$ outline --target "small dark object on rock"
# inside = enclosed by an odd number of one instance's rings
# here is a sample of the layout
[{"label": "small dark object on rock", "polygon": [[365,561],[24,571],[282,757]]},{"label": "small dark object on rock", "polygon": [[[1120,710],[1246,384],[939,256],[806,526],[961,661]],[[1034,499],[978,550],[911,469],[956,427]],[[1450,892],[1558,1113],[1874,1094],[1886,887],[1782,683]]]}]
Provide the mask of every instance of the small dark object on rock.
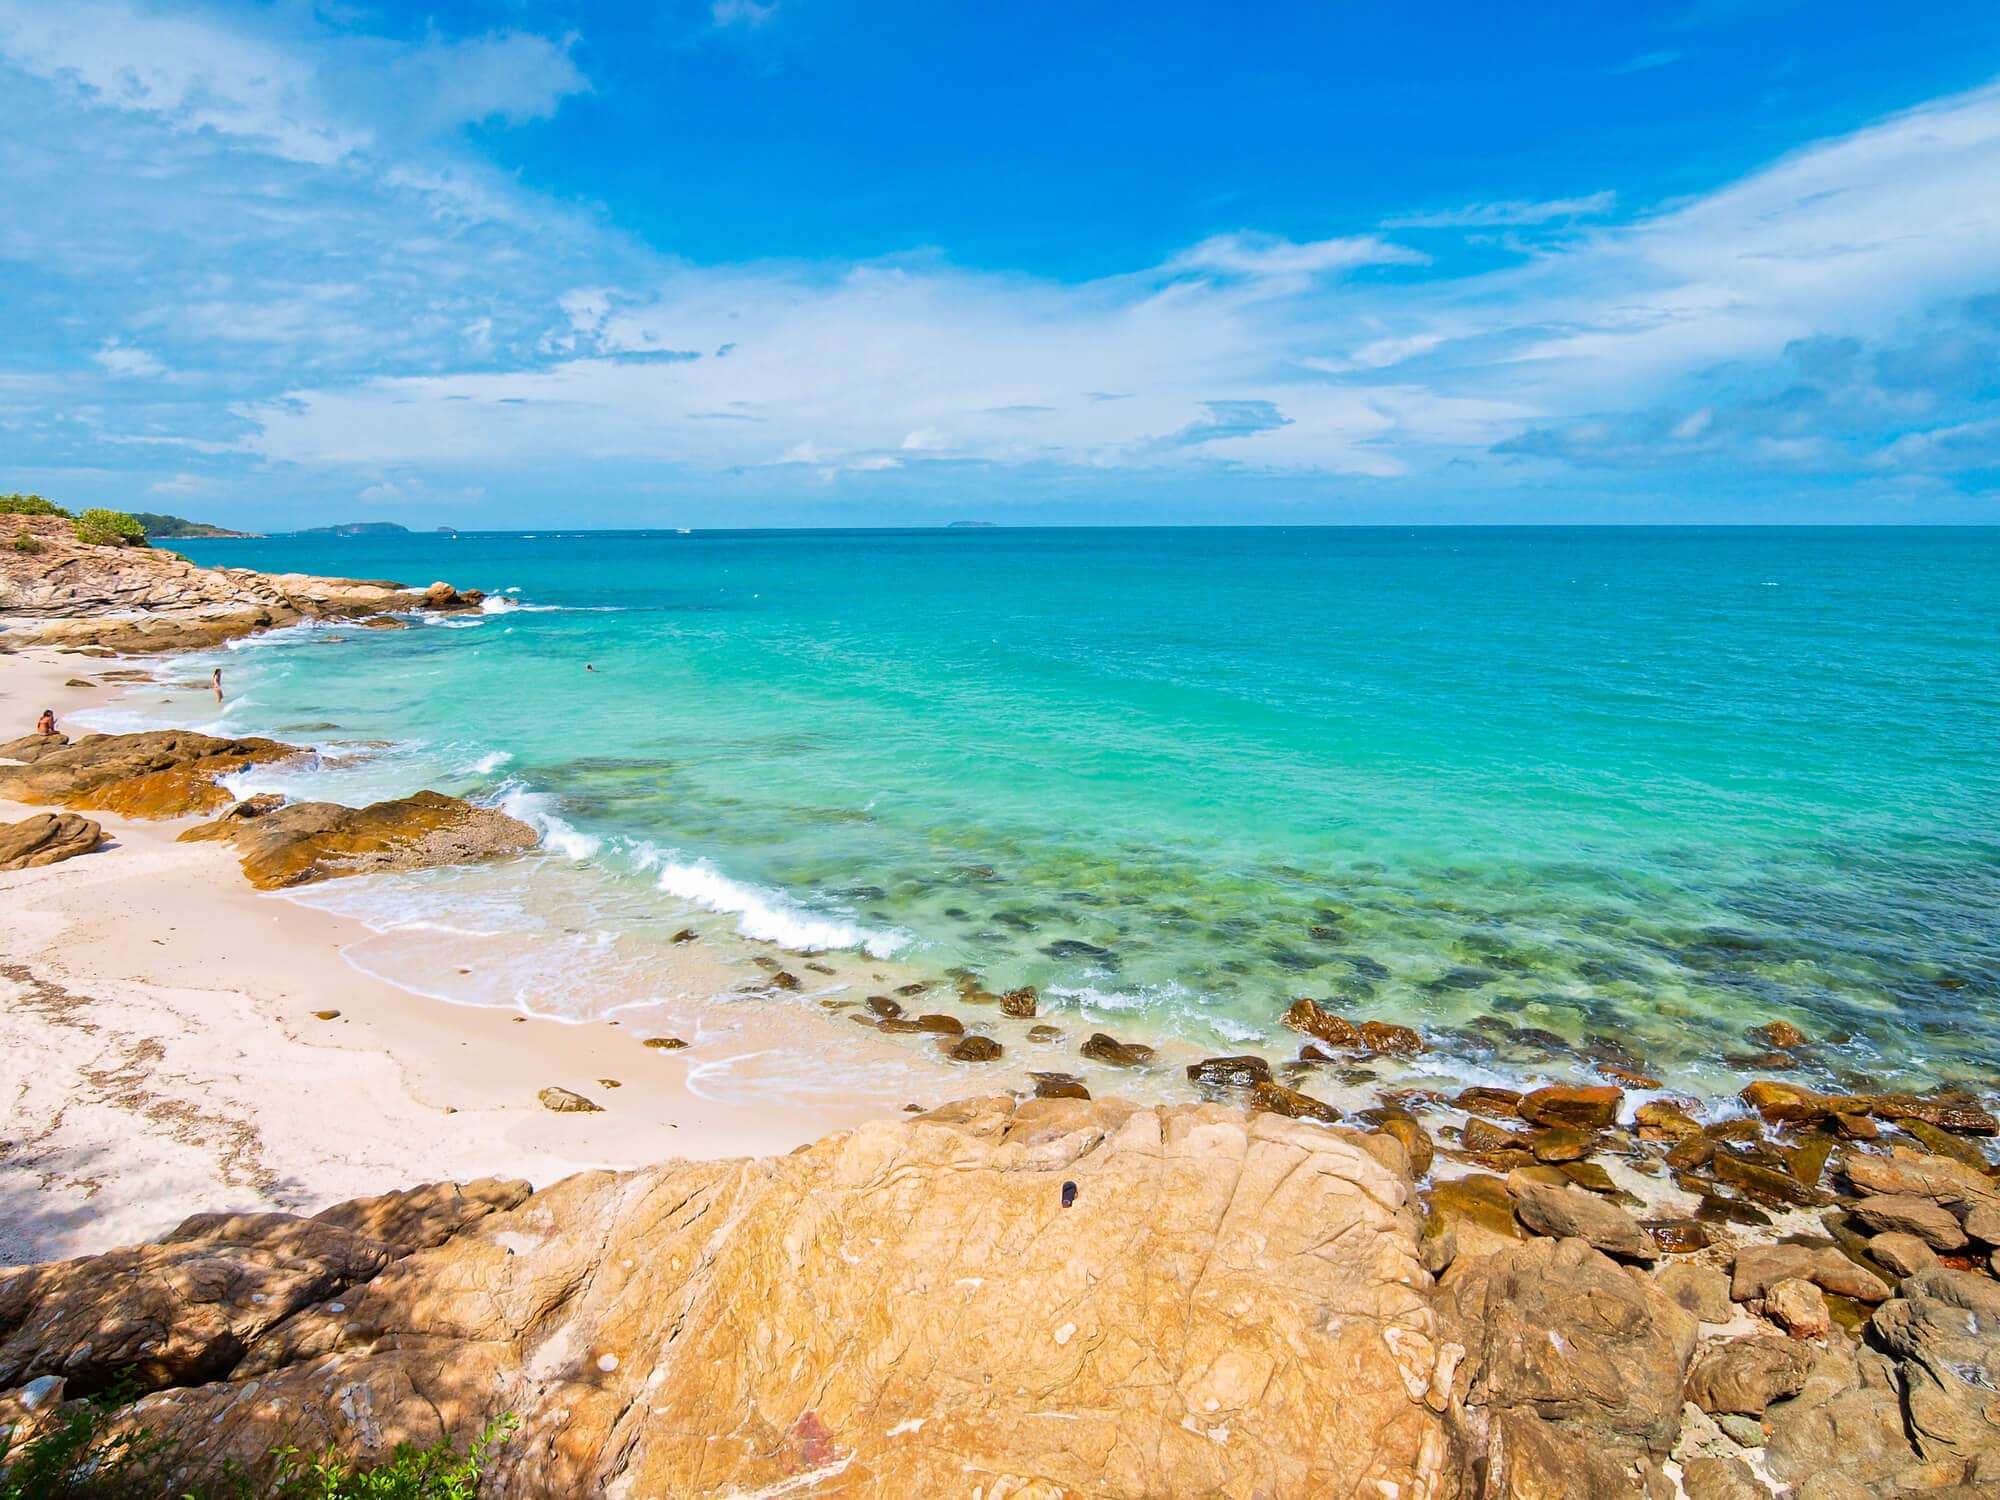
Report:
[{"label": "small dark object on rock", "polygon": [[1073,1181],[1065,1181],[1062,1186],[1061,1193],[1061,1206],[1066,1209],[1072,1206],[1077,1196],[1077,1184]]}]

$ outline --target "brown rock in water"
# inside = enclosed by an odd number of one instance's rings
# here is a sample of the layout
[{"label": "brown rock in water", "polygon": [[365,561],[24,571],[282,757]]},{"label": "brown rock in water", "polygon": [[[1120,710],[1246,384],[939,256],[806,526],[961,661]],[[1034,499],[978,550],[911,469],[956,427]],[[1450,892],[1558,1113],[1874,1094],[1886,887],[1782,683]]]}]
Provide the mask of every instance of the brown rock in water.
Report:
[{"label": "brown rock in water", "polygon": [[1833,1111],[1827,1118],[1839,1137],[1846,1140],[1876,1140],[1880,1135],[1879,1127],[1867,1115]]},{"label": "brown rock in water", "polygon": [[1529,1144],[1529,1138],[1493,1125],[1475,1116],[1468,1119],[1461,1131],[1461,1141],[1466,1151],[1478,1153],[1515,1149],[1525,1150]]},{"label": "brown rock in water", "polygon": [[1964,1099],[1925,1099],[1907,1095],[1891,1094],[1868,1096],[1869,1112],[1878,1118],[1900,1122],[1919,1121],[1945,1131],[1984,1136],[2000,1135],[2000,1120],[1982,1107]]},{"label": "brown rock in water", "polygon": [[1812,1350],[1788,1339],[1765,1337],[1730,1341],[1709,1347],[1696,1362],[1687,1380],[1687,1394],[1704,1412],[1760,1416],[1773,1402],[1797,1395],[1803,1388],[1815,1357]]},{"label": "brown rock in water", "polygon": [[1917,1118],[1905,1118],[1897,1122],[1900,1128],[1911,1135],[1927,1150],[1935,1154],[1949,1157],[1982,1173],[1989,1171],[1991,1164],[1984,1153],[1975,1145],[1957,1135]]},{"label": "brown rock in water", "polygon": [[0,872],[47,866],[97,849],[104,837],[101,824],[73,813],[40,813],[13,824],[0,824]]},{"label": "brown rock in water", "polygon": [[1711,1160],[1710,1166],[1718,1180],[1738,1189],[1752,1198],[1770,1204],[1809,1207],[1825,1202],[1825,1195],[1800,1182],[1787,1171],[1780,1171],[1748,1160],[1730,1151],[1718,1150]]},{"label": "brown rock in water", "polygon": [[383,614],[370,617],[361,622],[364,628],[387,631],[405,630],[411,628],[408,622],[392,615]]},{"label": "brown rock in water", "polygon": [[899,1002],[888,997],[871,995],[865,998],[864,1002],[868,1010],[880,1018],[891,1019],[903,1016],[903,1007]]},{"label": "brown rock in water", "polygon": [[1086,1100],[1091,1098],[1090,1092],[1079,1077],[1070,1074],[1058,1072],[1030,1072],[1028,1076],[1034,1084],[1034,1093],[1037,1098],[1068,1098]]},{"label": "brown rock in water", "polygon": [[1677,1217],[1654,1217],[1641,1220],[1641,1226],[1663,1253],[1670,1255],[1687,1255],[1707,1248],[1714,1243],[1714,1235],[1697,1219]]},{"label": "brown rock in water", "polygon": [[[221,820],[186,830],[181,839],[225,839],[236,844],[244,873],[258,889],[279,889],[352,875],[456,864],[520,853],[535,846],[539,838],[532,827],[501,812],[428,790],[358,809],[317,802],[293,804],[250,821]],[[782,985],[782,973],[772,981]]]},{"label": "brown rock in water", "polygon": [[1254,1054],[1206,1059],[1187,1066],[1187,1076],[1194,1083],[1213,1088],[1247,1088],[1259,1083],[1272,1082],[1270,1064],[1263,1058]]},{"label": "brown rock in water", "polygon": [[1596,1072],[1627,1089],[1652,1090],[1662,1087],[1662,1079],[1608,1062],[1598,1062],[1593,1065]]},{"label": "brown rock in water", "polygon": [[1647,1101],[1636,1108],[1634,1117],[1641,1139],[1678,1141],[1701,1135],[1703,1126],[1679,1106],[1667,1101]]},{"label": "brown rock in water", "polygon": [[42,754],[29,766],[0,766],[0,797],[33,804],[56,804],[79,810],[101,810],[144,819],[172,818],[227,808],[235,800],[217,784],[215,778],[303,753],[294,747],[263,739],[223,739],[182,729],[119,735],[91,735],[69,746]]},{"label": "brown rock in water", "polygon": [[678,1050],[686,1048],[689,1044],[683,1038],[668,1036],[646,1038],[641,1044],[647,1048],[658,1050]]},{"label": "brown rock in water", "polygon": [[1018,1019],[1031,1019],[1036,1015],[1038,998],[1035,989],[1031,987],[1022,987],[1003,993],[999,999],[999,1008],[1004,1015]]},{"label": "brown rock in water", "polygon": [[1030,1027],[1025,1036],[1030,1043],[1048,1043],[1060,1040],[1064,1033],[1056,1026],[1043,1024]]},{"label": "brown rock in water", "polygon": [[1569,1187],[1528,1186],[1516,1196],[1515,1213],[1522,1223],[1539,1234],[1584,1240],[1596,1249],[1622,1259],[1652,1261],[1660,1254],[1656,1243],[1627,1212],[1595,1195]]},{"label": "brown rock in water", "polygon": [[1390,1111],[1382,1118],[1379,1128],[1402,1144],[1409,1159],[1412,1173],[1420,1179],[1430,1173],[1435,1160],[1435,1146],[1427,1130],[1415,1116],[1403,1111]]},{"label": "brown rock in water", "polygon": [[1543,1126],[1567,1126],[1583,1129],[1603,1129],[1615,1124],[1618,1110],[1624,1096],[1622,1089],[1612,1085],[1578,1086],[1555,1085],[1538,1089],[1524,1096],[1517,1105],[1522,1118]]},{"label": "brown rock in water", "polygon": [[[1455,1384],[1474,1418],[1458,1430],[1463,1494],[1564,1497],[1620,1497],[1657,1493],[1666,1480],[1660,1470],[1680,1429],[1683,1383],[1697,1338],[1697,1322],[1648,1280],[1632,1275],[1578,1240],[1540,1239],[1453,1265],[1442,1320],[1449,1338],[1466,1350]],[[1478,1487],[1475,1469],[1495,1474],[1508,1478],[1505,1491]]]},{"label": "brown rock in water", "polygon": [[1744,1103],[1757,1111],[1766,1121],[1777,1122],[1809,1121],[1825,1117],[1831,1111],[1825,1097],[1806,1087],[1777,1080],[1757,1080],[1746,1086],[1740,1096]]},{"label": "brown rock in water", "polygon": [[1518,1108],[1522,1095],[1514,1090],[1490,1087],[1470,1087],[1458,1094],[1453,1101],[1457,1108],[1468,1113],[1499,1118],[1518,1118]]},{"label": "brown rock in water", "polygon": [[926,1033],[955,1036],[964,1034],[965,1028],[963,1022],[955,1016],[941,1013],[927,1013],[917,1017],[915,1023],[917,1029]]},{"label": "brown rock in water", "polygon": [[1358,1029],[1362,1045],[1371,1051],[1402,1055],[1413,1055],[1425,1051],[1425,1045],[1419,1033],[1407,1026],[1377,1021],[1360,1022]]},{"label": "brown rock in water", "polygon": [[1852,1216],[1868,1229],[1877,1232],[1901,1232],[1915,1235],[1937,1250],[1950,1252],[1967,1245],[1967,1236],[1958,1219],[1950,1211],[1926,1196],[1889,1194],[1866,1197],[1854,1204],[1851,1210]]},{"label": "brown rock in water", "polygon": [[1352,1023],[1320,1006],[1315,999],[1301,997],[1290,1006],[1281,1018],[1283,1025],[1337,1047],[1350,1049],[1361,1046],[1361,1032]]},{"label": "brown rock in water", "polygon": [[1155,1049],[1145,1044],[1119,1042],[1106,1033],[1098,1032],[1089,1037],[1079,1049],[1081,1055],[1096,1061],[1116,1066],[1132,1067],[1143,1066],[1152,1060]]},{"label": "brown rock in water", "polygon": [[237,1365],[251,1341],[290,1315],[382,1270],[393,1256],[389,1246],[342,1227],[273,1213],[193,1215],[159,1242],[82,1259],[16,1270],[0,1279],[0,1385],[13,1386],[44,1374],[61,1374],[72,1396],[91,1394],[126,1376],[147,1390],[221,1379]]},{"label": "brown rock in water", "polygon": [[[1408,1186],[1338,1131],[1207,1105],[1143,1111],[1118,1101],[976,1101],[839,1134],[793,1155],[752,1162],[672,1162],[637,1173],[582,1173],[405,1260],[289,1339],[259,1378],[183,1390],[139,1417],[177,1432],[190,1463],[234,1456],[263,1478],[279,1443],[379,1460],[394,1443],[466,1435],[507,1411],[522,1427],[493,1457],[480,1493],[496,1500],[610,1493],[667,1496],[819,1491],[862,1499],[971,1494],[1146,1500],[1169,1495],[1329,1496],[1438,1493],[1451,1456],[1442,1408],[1451,1375],[1403,1206]],[[1606,1334],[1579,1329],[1593,1370]],[[1077,1208],[1061,1208],[1064,1182],[1080,1186]]]},{"label": "brown rock in water", "polygon": [[1806,1037],[1798,1027],[1787,1021],[1776,1020],[1755,1028],[1752,1035],[1769,1047],[1782,1051],[1791,1051],[1805,1045]]},{"label": "brown rock in water", "polygon": [[1338,1109],[1290,1087],[1270,1081],[1262,1081],[1251,1085],[1247,1105],[1252,1110],[1272,1113],[1295,1119],[1308,1119],[1326,1123],[1336,1123],[1344,1117]]},{"label": "brown rock in water", "polygon": [[552,1086],[543,1089],[537,1094],[538,1099],[545,1108],[555,1112],[572,1112],[579,1113],[602,1112],[602,1107],[585,1097],[564,1088]]},{"label": "brown rock in water", "polygon": [[1820,1182],[1827,1162],[1836,1143],[1832,1136],[1820,1131],[1814,1131],[1803,1138],[1798,1145],[1784,1153],[1792,1176],[1806,1188],[1816,1187]]},{"label": "brown rock in water", "polygon": [[10,741],[0,742],[0,759],[31,763],[46,755],[70,745],[69,736],[59,733],[45,735],[36,733],[20,737]]},{"label": "brown rock in water", "polygon": [[1799,1339],[1817,1339],[1825,1337],[1831,1329],[1831,1317],[1824,1294],[1815,1284],[1802,1278],[1788,1278],[1773,1284],[1767,1291],[1764,1300],[1766,1314],[1792,1337]]},{"label": "brown rock in water", "polygon": [[1546,1163],[1558,1163],[1579,1161],[1590,1155],[1599,1145],[1599,1137],[1594,1133],[1558,1125],[1539,1132],[1531,1139],[1530,1150],[1537,1160]]},{"label": "brown rock in water", "polygon": [[990,1038],[977,1035],[965,1035],[954,1038],[947,1038],[941,1041],[940,1046],[945,1056],[953,1060],[963,1062],[985,1062],[998,1059],[1004,1052],[1002,1044]]}]

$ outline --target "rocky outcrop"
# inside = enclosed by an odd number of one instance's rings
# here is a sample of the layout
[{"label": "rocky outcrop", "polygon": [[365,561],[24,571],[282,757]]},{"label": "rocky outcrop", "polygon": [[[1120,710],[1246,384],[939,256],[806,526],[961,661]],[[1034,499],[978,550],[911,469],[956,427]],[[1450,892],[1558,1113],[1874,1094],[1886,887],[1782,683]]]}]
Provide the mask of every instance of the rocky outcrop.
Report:
[{"label": "rocky outcrop", "polygon": [[1560,1496],[1583,1500],[1665,1493],[1662,1467],[1680,1431],[1683,1383],[1696,1342],[1697,1321],[1649,1280],[1630,1274],[1578,1239],[1539,1239],[1477,1258],[1454,1272],[1442,1316],[1445,1337],[1465,1350],[1452,1389],[1461,1493],[1479,1496]]},{"label": "rocky outcrop", "polygon": [[96,822],[71,813],[57,814],[42,813],[16,823],[0,825],[0,872],[44,866],[95,850],[103,840],[102,826]]},{"label": "rocky outcrop", "polygon": [[[1450,1474],[1444,1412],[1454,1359],[1438,1339],[1400,1178],[1340,1131],[1208,1105],[1159,1108],[1067,1100],[982,1100],[860,1129],[775,1160],[671,1163],[633,1174],[583,1173],[353,1282],[396,1246],[324,1219],[219,1225],[121,1255],[180,1260],[201,1247],[229,1260],[195,1313],[157,1309],[123,1338],[172,1350],[193,1381],[146,1397],[129,1420],[180,1436],[182,1462],[266,1464],[274,1441],[376,1456],[398,1441],[466,1434],[504,1411],[521,1419],[482,1493],[504,1497],[733,1494],[1129,1496],[1176,1494],[1439,1496]],[[64,1287],[105,1286],[110,1258],[18,1273],[38,1288],[34,1316],[6,1321],[11,1372],[64,1368],[119,1315],[53,1319]],[[248,1312],[240,1288],[271,1297]]]},{"label": "rocky outcrop", "polygon": [[269,575],[246,569],[200,567],[169,551],[141,546],[94,546],[77,542],[70,524],[61,518],[8,517],[8,539],[26,532],[34,548],[0,547],[0,614],[50,620],[36,639],[46,644],[141,654],[210,647],[236,637],[310,618],[358,618],[390,612],[477,609],[484,595],[438,583],[420,591],[389,581],[334,579],[298,574]]},{"label": "rocky outcrop", "polygon": [[261,738],[226,739],[185,730],[164,730],[121,735],[91,735],[71,745],[41,753],[30,765],[0,766],[0,797],[26,803],[111,812],[135,818],[162,819],[219,811],[234,800],[216,784],[218,777],[304,753],[296,747]]},{"label": "rocky outcrop", "polygon": [[[1856,1338],[1826,1323],[1805,1338],[1719,1327],[1791,1293],[1831,1308],[1800,1265],[1840,1282],[1824,1244],[1743,1248],[1734,1318],[1717,1246],[1651,1275],[1571,1237],[1523,1237],[1544,1196],[1576,1193],[1520,1174],[1439,1182],[1430,1223],[1419,1226],[1405,1150],[1395,1138],[1213,1104],[1143,1107],[1063,1095],[975,1100],[837,1135],[785,1157],[584,1174],[532,1195],[522,1182],[441,1183],[339,1205],[318,1215],[197,1215],[155,1245],[0,1274],[0,1423],[31,1429],[129,1369],[151,1391],[119,1420],[177,1436],[184,1481],[225,1460],[259,1470],[277,1444],[377,1459],[397,1443],[465,1439],[505,1412],[521,1421],[481,1492],[496,1500],[601,1494],[1398,1495],[1417,1500],[1668,1500],[1678,1460],[1684,1495],[1735,1496],[1748,1472],[1802,1497],[1984,1495],[2000,1472],[2000,1286],[1942,1265],[1912,1275]],[[1908,1161],[1895,1181],[1946,1181]],[[1434,1225],[1463,1244],[1439,1255]]]},{"label": "rocky outcrop", "polygon": [[357,809],[330,803],[301,803],[239,816],[236,809],[180,835],[184,841],[227,840],[237,846],[244,875],[259,889],[281,889],[339,877],[459,864],[520,853],[535,846],[539,837],[531,826],[497,810],[428,790]]},{"label": "rocky outcrop", "polygon": [[28,763],[35,761],[43,755],[66,747],[70,742],[67,736],[59,733],[45,734],[38,733],[24,736],[0,744],[0,760]]}]

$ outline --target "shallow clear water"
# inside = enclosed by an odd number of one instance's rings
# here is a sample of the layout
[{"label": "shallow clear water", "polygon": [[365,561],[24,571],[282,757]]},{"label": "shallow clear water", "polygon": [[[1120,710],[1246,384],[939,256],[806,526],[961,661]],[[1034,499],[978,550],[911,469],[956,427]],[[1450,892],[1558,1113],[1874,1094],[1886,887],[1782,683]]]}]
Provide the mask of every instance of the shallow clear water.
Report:
[{"label": "shallow clear water", "polygon": [[631,935],[691,904],[726,912],[750,934],[805,945],[868,945],[1210,1041],[1258,1038],[1293,996],[1313,993],[1348,1013],[1420,1024],[1440,1047],[1506,1071],[1573,1045],[1699,1083],[1749,1067],[1746,1025],[1785,1016],[1822,1041],[1820,1072],[1856,1083],[1991,1081],[2000,1047],[2000,530],[1478,529],[1003,530],[929,532],[466,535],[177,544],[197,561],[486,588],[537,606],[389,631],[286,631],[227,653],[231,728],[320,743],[337,754],[291,789],[350,800],[432,786],[499,797],[540,816],[567,856],[493,872],[446,875],[420,887],[443,908],[475,899],[492,921],[552,920],[632,956]]}]

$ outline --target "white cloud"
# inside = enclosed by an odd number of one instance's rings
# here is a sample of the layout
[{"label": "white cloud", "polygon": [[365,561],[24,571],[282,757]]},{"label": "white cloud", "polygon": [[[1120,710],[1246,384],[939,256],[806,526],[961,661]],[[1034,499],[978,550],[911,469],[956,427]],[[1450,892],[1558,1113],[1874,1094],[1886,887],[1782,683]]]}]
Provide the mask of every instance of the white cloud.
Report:
[{"label": "white cloud", "polygon": [[1618,198],[1614,191],[1605,190],[1581,197],[1545,200],[1512,200],[1474,204],[1448,211],[1395,218],[1387,221],[1387,228],[1523,227],[1541,225],[1559,220],[1601,217],[1613,213]]},{"label": "white cloud", "polygon": [[1379,264],[1421,265],[1428,262],[1428,256],[1371,235],[1345,237],[1300,243],[1273,236],[1246,232],[1212,236],[1169,260],[1166,269],[1172,271],[1215,272],[1246,277],[1278,277],[1309,276]]},{"label": "white cloud", "polygon": [[94,353],[92,357],[96,363],[116,377],[146,378],[162,374],[165,368],[158,360],[144,350],[123,344],[120,340],[113,338],[104,342]]},{"label": "white cloud", "polygon": [[779,0],[767,0],[767,4],[755,0],[713,0],[710,10],[711,23],[718,29],[742,28],[752,30],[763,28],[775,19],[780,9]]}]

